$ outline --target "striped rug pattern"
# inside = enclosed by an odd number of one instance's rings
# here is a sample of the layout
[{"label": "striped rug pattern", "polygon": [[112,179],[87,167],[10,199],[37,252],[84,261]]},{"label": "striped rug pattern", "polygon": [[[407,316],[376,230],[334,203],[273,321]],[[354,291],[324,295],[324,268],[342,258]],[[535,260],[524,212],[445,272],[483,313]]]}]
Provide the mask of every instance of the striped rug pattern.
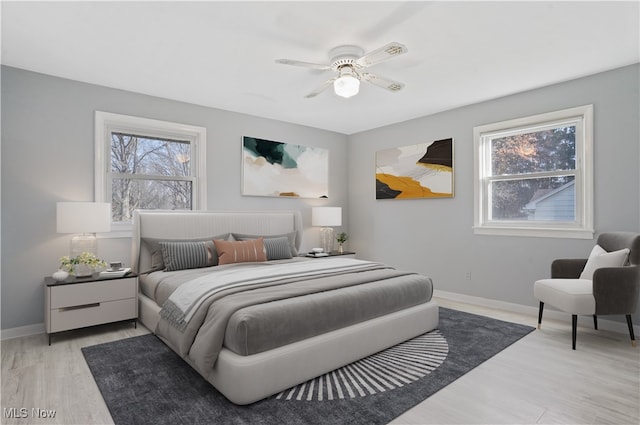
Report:
[{"label": "striped rug pattern", "polygon": [[442,364],[448,355],[449,348],[446,340],[439,330],[435,330],[382,351],[276,394],[273,398],[284,401],[326,401],[364,397],[404,386],[420,379],[430,373]]}]

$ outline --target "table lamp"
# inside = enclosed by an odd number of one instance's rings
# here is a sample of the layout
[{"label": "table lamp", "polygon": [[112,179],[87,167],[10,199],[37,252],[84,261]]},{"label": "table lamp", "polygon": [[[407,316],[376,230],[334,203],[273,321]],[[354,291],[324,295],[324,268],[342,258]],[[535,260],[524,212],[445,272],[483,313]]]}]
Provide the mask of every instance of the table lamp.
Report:
[{"label": "table lamp", "polygon": [[77,234],[71,239],[71,256],[72,258],[84,252],[88,252],[97,255],[97,241],[95,233],[102,232],[109,232],[111,225],[111,203],[80,202],[57,202],[57,233],[73,233]]},{"label": "table lamp", "polygon": [[324,252],[330,253],[333,249],[334,241],[334,229],[330,226],[341,226],[342,222],[342,211],[341,207],[312,207],[312,226],[317,226],[321,227],[320,232],[321,247],[323,248]]}]

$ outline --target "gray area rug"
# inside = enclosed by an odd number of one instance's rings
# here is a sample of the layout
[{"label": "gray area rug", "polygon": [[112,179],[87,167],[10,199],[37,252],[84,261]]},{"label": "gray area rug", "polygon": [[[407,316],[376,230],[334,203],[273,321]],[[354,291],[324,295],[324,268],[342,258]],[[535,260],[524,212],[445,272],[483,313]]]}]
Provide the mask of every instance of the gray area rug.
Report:
[{"label": "gray area rug", "polygon": [[153,335],[145,335],[83,348],[83,353],[115,423],[119,425],[140,424],[159,424],[163,425],[188,424],[385,424],[474,368],[532,331],[534,328],[440,307],[440,320],[438,329],[350,365],[248,406],[237,406],[230,402],[172,351]]}]

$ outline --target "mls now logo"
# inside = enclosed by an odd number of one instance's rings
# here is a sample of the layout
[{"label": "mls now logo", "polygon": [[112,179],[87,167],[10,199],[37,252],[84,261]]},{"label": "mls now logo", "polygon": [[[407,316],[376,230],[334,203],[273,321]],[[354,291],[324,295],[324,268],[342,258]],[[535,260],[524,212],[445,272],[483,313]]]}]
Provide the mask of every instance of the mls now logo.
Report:
[{"label": "mls now logo", "polygon": [[36,408],[29,409],[25,408],[14,408],[3,408],[3,416],[6,418],[11,418],[22,419],[31,417],[32,418],[42,418],[46,419],[55,417],[57,411],[53,410]]}]

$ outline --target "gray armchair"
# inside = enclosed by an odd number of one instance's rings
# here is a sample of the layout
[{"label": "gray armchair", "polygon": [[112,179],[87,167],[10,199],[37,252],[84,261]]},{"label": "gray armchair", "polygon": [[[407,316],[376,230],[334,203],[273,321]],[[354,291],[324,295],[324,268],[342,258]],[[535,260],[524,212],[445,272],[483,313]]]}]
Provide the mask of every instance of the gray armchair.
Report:
[{"label": "gray armchair", "polygon": [[640,292],[640,235],[636,233],[624,232],[601,233],[596,243],[609,253],[623,249],[629,249],[628,264],[623,266],[598,268],[593,271],[592,279],[581,278],[581,274],[587,263],[587,259],[556,259],[551,266],[551,279],[538,280],[534,285],[534,294],[539,301],[538,329],[541,325],[544,304],[547,303],[561,310],[572,314],[572,349],[576,347],[577,315],[593,315],[595,329],[597,329],[597,316],[620,314],[626,317],[632,345],[636,347],[636,343],[631,316],[635,312]]}]

